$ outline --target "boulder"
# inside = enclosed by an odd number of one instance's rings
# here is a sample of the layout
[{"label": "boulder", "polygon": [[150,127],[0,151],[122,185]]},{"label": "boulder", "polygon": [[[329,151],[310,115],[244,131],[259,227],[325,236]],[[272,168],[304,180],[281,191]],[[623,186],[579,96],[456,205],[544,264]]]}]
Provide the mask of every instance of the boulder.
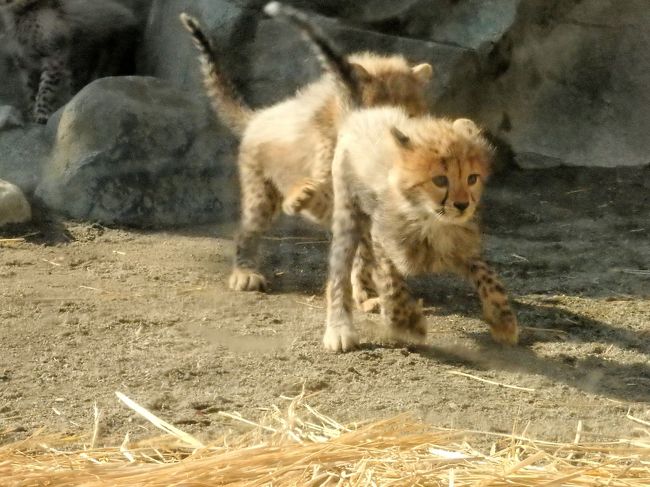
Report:
[{"label": "boulder", "polygon": [[347,15],[353,19],[359,21],[368,27],[388,33],[472,49],[480,50],[500,40],[514,25],[517,11],[524,0],[413,0],[402,2],[392,2],[388,0],[374,0],[367,2],[350,2]]},{"label": "boulder", "polygon": [[208,108],[164,81],[147,77],[115,77],[97,80],[84,88],[47,124],[55,138],[52,156],[44,172],[36,193],[48,206],[71,217],[109,224],[121,224],[142,227],[159,227],[208,222],[232,218],[237,196],[235,177],[234,147],[222,135],[207,112]]},{"label": "boulder", "polygon": [[455,90],[446,94],[438,103],[442,112],[469,116],[478,120],[512,145],[518,163],[523,167],[539,168],[564,164],[609,167],[650,164],[650,138],[647,131],[650,126],[650,94],[647,89],[650,83],[650,10],[646,0],[615,1],[611,0],[586,0],[575,2],[527,0],[520,3],[514,23],[490,51],[486,51],[476,77],[456,79]]},{"label": "boulder", "polygon": [[0,131],[0,178],[11,181],[28,194],[34,191],[40,180],[42,169],[49,159],[51,148],[52,140],[46,128],[42,125],[29,123],[22,126],[14,126],[17,117],[16,112],[9,107],[1,107],[0,112],[7,114],[6,124]]},{"label": "boulder", "polygon": [[21,190],[15,185],[4,180],[0,179],[0,226],[15,223],[23,223],[31,220],[31,208],[27,199]]},{"label": "boulder", "polygon": [[[436,65],[436,80],[430,96],[436,114],[473,117],[499,138],[510,142],[520,164],[529,168],[561,164],[599,166],[646,165],[650,140],[644,132],[650,121],[647,87],[650,82],[650,11],[645,0],[587,0],[568,2],[564,0],[410,0],[402,2],[371,0],[360,2],[296,0],[290,3],[319,13],[312,16],[344,51],[372,50],[403,53],[414,61],[430,61]],[[185,10],[198,17],[223,55],[223,70],[230,74],[252,106],[266,105],[293,93],[299,87],[318,76],[321,70],[295,30],[261,15],[262,0],[154,0],[140,57],[139,69],[202,96],[195,50],[178,21],[178,14]]]},{"label": "boulder", "polygon": [[[139,70],[146,74],[163,78],[183,89],[203,96],[196,49],[177,18],[183,10],[198,18],[223,58],[223,69],[232,79],[250,104],[257,107],[271,104],[291,95],[300,87],[320,76],[321,68],[295,28],[266,17],[261,9],[265,2],[254,1],[200,0],[154,0],[139,58]],[[373,51],[402,54],[414,62],[430,62],[436,66],[436,75],[431,95],[432,104],[444,92],[452,77],[476,69],[476,59],[472,50],[459,47],[375,32],[316,14],[311,17],[332,39],[343,52]],[[320,10],[347,14],[355,9],[349,2],[305,2],[291,2],[302,7],[320,6]]]}]

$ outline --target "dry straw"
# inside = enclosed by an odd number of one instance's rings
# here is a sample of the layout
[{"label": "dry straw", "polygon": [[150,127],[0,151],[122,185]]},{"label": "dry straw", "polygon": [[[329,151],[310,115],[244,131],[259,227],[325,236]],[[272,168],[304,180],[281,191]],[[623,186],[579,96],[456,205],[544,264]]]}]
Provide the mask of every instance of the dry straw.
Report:
[{"label": "dry straw", "polygon": [[[38,434],[25,441],[0,447],[0,486],[151,486],[400,486],[577,486],[650,486],[650,442],[624,440],[604,443],[582,443],[578,432],[574,442],[566,444],[532,440],[516,435],[439,429],[402,416],[376,422],[345,426],[311,408],[302,394],[295,398],[282,398],[288,402],[286,409],[272,408],[267,419],[261,423],[251,422],[234,413],[221,413],[225,421],[238,421],[251,425],[251,433],[236,437],[225,437],[206,445],[158,418],[124,395],[118,395],[122,401],[169,435],[163,438],[132,444],[127,436],[121,446],[110,448],[89,447],[96,439],[96,424],[92,442],[84,449],[73,448],[84,441],[80,438],[46,437]],[[492,439],[492,448],[482,451],[472,447],[472,443],[490,444],[485,439]],[[95,411],[96,423],[100,415]]]}]

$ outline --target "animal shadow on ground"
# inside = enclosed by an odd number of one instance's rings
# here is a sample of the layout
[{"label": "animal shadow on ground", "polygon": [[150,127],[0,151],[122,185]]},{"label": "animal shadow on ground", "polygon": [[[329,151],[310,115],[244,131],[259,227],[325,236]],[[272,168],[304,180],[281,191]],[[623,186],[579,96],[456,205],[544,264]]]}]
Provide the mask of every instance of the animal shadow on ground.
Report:
[{"label": "animal shadow on ground", "polygon": [[[552,297],[544,297],[545,304],[513,303],[523,329],[518,347],[502,347],[492,342],[486,324],[485,331],[467,333],[479,346],[478,350],[458,344],[451,346],[432,345],[412,347],[413,351],[435,361],[464,365],[478,370],[501,369],[547,376],[551,380],[564,383],[585,391],[628,400],[650,402],[650,336],[594,319],[555,305]],[[270,279],[272,293],[296,293],[306,295],[323,295],[327,270],[328,236],[326,232],[299,232],[268,238],[264,243],[263,270]],[[454,277],[422,277],[409,282],[409,286],[414,297],[424,299],[425,311],[430,326],[435,326],[435,316],[459,315],[480,319],[481,313],[478,298],[469,285]],[[606,350],[611,345],[638,353],[639,359],[637,363],[622,364],[608,358]],[[557,350],[566,344],[566,352],[560,351],[555,358],[541,355],[533,349],[544,343],[548,343]],[[590,352],[574,353],[572,344],[592,343]],[[363,348],[377,348],[375,344],[365,344]],[[629,386],[635,383],[645,387]],[[361,316],[357,314],[355,320],[361,320]]]},{"label": "animal shadow on ground", "polygon": [[[495,344],[491,339],[486,325],[485,331],[465,333],[476,341],[478,348],[469,348],[461,344],[447,345],[427,345],[411,347],[412,351],[432,360],[453,364],[461,364],[477,370],[490,370],[497,369],[543,375],[556,382],[561,382],[586,392],[623,399],[627,401],[650,402],[650,335],[646,332],[636,332],[609,324],[550,304],[546,305],[514,303],[522,329],[519,346],[506,347]],[[425,309],[430,326],[437,316],[456,314],[479,317],[480,311],[476,303],[442,305],[436,302],[436,309],[433,313]],[[607,349],[611,346],[634,351],[640,356],[635,363],[619,363],[607,357]],[[566,343],[566,352],[555,353],[553,357],[539,355],[534,348],[541,344],[546,344],[558,351]],[[575,352],[577,344],[591,344],[584,347],[582,352]]]}]

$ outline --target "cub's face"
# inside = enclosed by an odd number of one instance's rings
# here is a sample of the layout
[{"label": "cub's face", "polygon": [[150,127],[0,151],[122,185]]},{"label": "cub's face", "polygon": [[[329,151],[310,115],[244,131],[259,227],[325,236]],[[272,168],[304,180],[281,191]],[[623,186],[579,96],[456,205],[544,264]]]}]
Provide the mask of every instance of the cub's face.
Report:
[{"label": "cub's face", "polygon": [[363,107],[399,106],[411,117],[425,115],[428,111],[428,104],[426,100],[426,89],[432,77],[432,67],[428,64],[421,64],[407,69],[388,71],[378,75],[371,75],[359,65],[354,65],[356,73],[361,82],[361,94]]},{"label": "cub's face", "polygon": [[403,199],[415,214],[447,223],[461,224],[473,219],[489,172],[491,149],[489,143],[480,135],[480,131],[470,120],[460,119],[439,129],[438,133],[431,134],[432,144],[416,145],[407,136],[393,128],[392,134],[400,148],[402,159],[396,166],[396,176]]}]

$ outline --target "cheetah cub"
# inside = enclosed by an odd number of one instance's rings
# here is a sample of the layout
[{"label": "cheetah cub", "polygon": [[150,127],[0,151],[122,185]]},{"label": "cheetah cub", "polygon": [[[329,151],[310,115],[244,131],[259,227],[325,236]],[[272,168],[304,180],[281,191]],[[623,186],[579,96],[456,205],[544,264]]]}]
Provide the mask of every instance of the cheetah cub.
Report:
[{"label": "cheetah cub", "polygon": [[131,10],[112,0],[0,0],[0,16],[6,30],[5,34],[14,62],[22,77],[25,91],[34,121],[38,123],[45,123],[58,106],[57,102],[68,100],[72,94],[70,60],[70,51],[76,34],[100,38],[108,32],[119,27],[127,27],[135,25],[136,20]]},{"label": "cheetah cub", "polygon": [[334,192],[333,231],[327,292],[327,318],[324,347],[333,351],[348,351],[358,344],[352,320],[352,288],[350,274],[356,249],[364,232],[371,235],[376,280],[383,318],[390,332],[397,338],[424,339],[426,324],[419,304],[410,296],[405,283],[405,276],[423,273],[452,272],[469,279],[477,289],[485,317],[495,341],[514,345],[518,339],[518,325],[504,289],[495,274],[481,258],[481,235],[474,217],[490,167],[491,147],[474,123],[466,119],[451,121],[428,116],[411,118],[400,108],[376,108],[356,111],[349,116],[340,130],[332,167]]},{"label": "cheetah cub", "polygon": [[[289,20],[303,30],[322,55],[327,72],[319,79],[304,87],[294,96],[267,108],[254,110],[245,105],[225,76],[219,71],[217,54],[196,20],[183,13],[180,19],[190,32],[199,51],[205,86],[217,115],[241,140],[238,163],[242,200],[242,221],[236,240],[236,251],[234,268],[229,280],[230,289],[241,291],[264,291],[268,283],[258,269],[257,258],[260,237],[271,227],[282,206],[288,214],[300,213],[304,217],[329,229],[332,209],[331,162],[340,124],[348,114],[350,106],[341,94],[341,79],[355,85],[350,89],[360,106],[400,106],[413,116],[427,112],[425,91],[433,72],[429,64],[410,65],[401,55],[387,56],[370,53],[355,54],[345,57],[338,53],[320,31],[312,27],[303,14],[289,7],[278,5],[269,13]],[[369,268],[362,260],[369,252],[359,252],[356,267],[360,271],[353,277],[367,293],[357,299],[363,303],[372,292],[372,277],[360,270]],[[318,204],[302,205],[304,197],[313,198],[307,187],[319,191]]]}]

